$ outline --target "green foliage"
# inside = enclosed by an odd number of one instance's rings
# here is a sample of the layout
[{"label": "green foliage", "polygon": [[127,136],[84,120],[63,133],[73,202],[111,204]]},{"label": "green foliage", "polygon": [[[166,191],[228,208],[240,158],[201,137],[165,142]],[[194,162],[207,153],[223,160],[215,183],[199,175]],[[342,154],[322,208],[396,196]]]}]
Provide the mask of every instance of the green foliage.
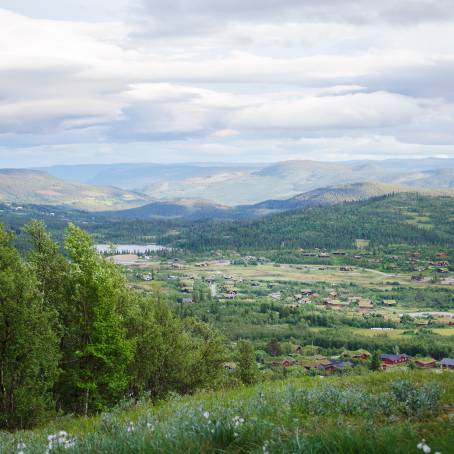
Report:
[{"label": "green foliage", "polygon": [[256,382],[258,378],[258,372],[254,348],[250,341],[242,340],[238,344],[238,375],[241,381],[245,384],[252,384]]},{"label": "green foliage", "polygon": [[355,377],[326,377],[322,379],[310,377],[212,393],[202,393],[188,397],[176,396],[158,406],[143,401],[136,404],[118,407],[96,419],[67,419],[35,432],[0,436],[0,441],[6,450],[13,452],[19,439],[24,441],[30,454],[43,452],[47,435],[65,429],[75,441],[75,446],[67,452],[86,453],[195,453],[237,452],[242,453],[359,453],[384,454],[417,452],[417,445],[423,437],[434,452],[450,452],[454,441],[454,435],[445,404],[452,401],[454,390],[450,374],[431,375],[415,372],[405,374],[392,372],[384,374]]},{"label": "green foliage", "polygon": [[62,403],[65,408],[85,412],[102,409],[116,401],[128,386],[127,366],[133,354],[131,342],[127,339],[119,310],[124,291],[124,281],[114,266],[101,259],[93,248],[91,238],[79,228],[70,223],[65,240],[65,248],[71,260],[68,278],[68,287],[71,291],[67,296],[67,304],[70,317],[65,320],[65,335],[62,342],[63,362],[71,365],[62,374],[60,386]]},{"label": "green foliage", "polygon": [[373,353],[370,364],[370,368],[372,371],[376,371],[380,369],[381,365],[380,352],[377,351]]},{"label": "green foliage", "polygon": [[18,253],[12,246],[12,237],[0,225],[0,428],[28,427],[47,417],[53,409],[52,387],[57,376],[59,355],[58,346],[58,339],[53,329],[55,313],[44,304],[37,282],[33,267],[23,264]]}]

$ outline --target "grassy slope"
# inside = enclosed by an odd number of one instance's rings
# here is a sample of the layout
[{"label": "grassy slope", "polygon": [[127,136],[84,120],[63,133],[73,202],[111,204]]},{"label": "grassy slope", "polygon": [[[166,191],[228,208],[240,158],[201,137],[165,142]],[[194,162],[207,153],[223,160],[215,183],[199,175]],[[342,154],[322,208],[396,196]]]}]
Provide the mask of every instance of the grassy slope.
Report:
[{"label": "grassy slope", "polygon": [[[262,385],[215,392],[205,392],[182,398],[177,397],[155,406],[146,403],[118,409],[101,417],[83,418],[64,418],[53,422],[46,427],[32,432],[0,435],[0,452],[14,452],[13,446],[21,439],[28,445],[27,453],[43,453],[47,435],[64,429],[78,440],[74,452],[119,453],[143,453],[158,452],[175,453],[248,452],[373,453],[400,453],[417,452],[416,445],[424,437],[435,452],[450,453],[454,443],[454,373],[427,371],[391,371],[386,373],[375,373],[357,376],[315,378],[307,377],[280,382],[269,382]],[[392,382],[409,379],[419,387],[434,381],[444,391],[435,414],[408,415],[401,404],[389,397]],[[420,409],[426,395],[420,392],[416,407]],[[134,431],[127,432],[128,421],[134,422]],[[235,422],[235,417],[240,417],[245,420]]]},{"label": "grassy slope", "polygon": [[94,211],[134,207],[146,203],[147,198],[139,194],[112,187],[92,186],[60,180],[44,172],[29,170],[0,170],[0,201],[24,204],[36,204],[65,205],[70,207]]}]

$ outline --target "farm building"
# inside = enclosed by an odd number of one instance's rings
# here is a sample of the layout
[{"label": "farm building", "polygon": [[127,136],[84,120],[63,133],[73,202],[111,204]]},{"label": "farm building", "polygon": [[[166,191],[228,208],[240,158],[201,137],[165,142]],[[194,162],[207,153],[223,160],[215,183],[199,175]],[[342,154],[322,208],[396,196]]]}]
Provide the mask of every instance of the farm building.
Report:
[{"label": "farm building", "polygon": [[390,307],[395,306],[397,305],[397,301],[393,299],[388,299],[390,300],[385,299],[387,300],[382,300],[382,304],[385,306]]},{"label": "farm building", "polygon": [[403,364],[407,362],[409,357],[405,354],[381,354],[381,359],[384,365],[396,365]]}]

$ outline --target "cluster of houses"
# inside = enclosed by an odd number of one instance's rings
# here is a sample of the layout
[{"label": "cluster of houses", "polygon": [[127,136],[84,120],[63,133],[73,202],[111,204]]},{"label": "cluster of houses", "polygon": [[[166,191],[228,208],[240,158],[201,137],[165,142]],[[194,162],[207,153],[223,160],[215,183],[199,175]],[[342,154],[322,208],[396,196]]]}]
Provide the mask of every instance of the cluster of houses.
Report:
[{"label": "cluster of houses", "polygon": [[[271,367],[277,367],[288,368],[298,366],[302,367],[308,371],[312,370],[321,372],[330,373],[337,371],[343,371],[353,367],[359,362],[371,359],[371,354],[363,349],[356,352],[352,352],[346,356],[345,355],[329,358],[322,355],[316,355],[310,358],[298,360],[290,357],[279,360],[275,360],[268,364]],[[439,367],[442,369],[454,370],[454,358],[444,358],[438,362],[434,359],[430,358],[415,359],[414,363],[415,367],[423,369],[429,369]],[[380,367],[383,371],[390,367],[406,365],[410,362],[411,357],[405,354],[384,353],[380,357],[381,362]],[[223,367],[230,372],[235,372],[237,368],[236,362],[226,362]]]}]

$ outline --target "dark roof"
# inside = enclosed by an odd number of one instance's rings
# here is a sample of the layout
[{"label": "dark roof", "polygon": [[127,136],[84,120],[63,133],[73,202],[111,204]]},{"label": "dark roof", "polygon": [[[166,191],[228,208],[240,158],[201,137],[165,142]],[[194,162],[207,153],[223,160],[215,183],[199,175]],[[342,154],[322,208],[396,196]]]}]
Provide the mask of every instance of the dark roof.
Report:
[{"label": "dark roof", "polygon": [[381,358],[382,360],[387,359],[393,361],[399,360],[400,359],[404,357],[405,358],[409,357],[405,354],[381,354]]},{"label": "dark roof", "polygon": [[441,361],[441,365],[446,366],[454,366],[454,358],[443,358]]},{"label": "dark roof", "polygon": [[343,369],[347,367],[352,367],[353,365],[354,364],[350,361],[335,361],[333,365],[337,368],[339,369]]}]

